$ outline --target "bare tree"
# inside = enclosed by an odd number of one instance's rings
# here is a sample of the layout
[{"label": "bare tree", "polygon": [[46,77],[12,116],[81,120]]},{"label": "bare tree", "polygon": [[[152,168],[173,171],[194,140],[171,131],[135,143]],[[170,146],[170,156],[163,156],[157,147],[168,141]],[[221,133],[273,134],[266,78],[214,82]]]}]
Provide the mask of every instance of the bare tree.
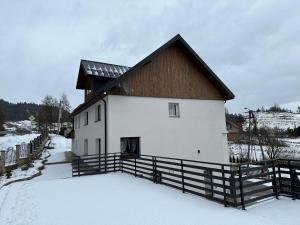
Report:
[{"label": "bare tree", "polygon": [[41,126],[41,124],[52,129],[53,129],[53,123],[55,123],[57,122],[58,114],[58,100],[50,95],[46,95],[42,101],[42,103],[40,106],[38,113],[38,121]]},{"label": "bare tree", "polygon": [[277,128],[272,129],[267,127],[263,127],[259,129],[259,133],[261,137],[262,141],[262,143],[265,147],[266,149],[265,151],[269,159],[274,159],[278,158],[283,157],[284,146],[285,147],[287,146],[285,142],[280,139],[281,135],[280,132],[281,131]]},{"label": "bare tree", "polygon": [[66,94],[64,93],[63,93],[60,99],[60,107],[62,111],[61,123],[62,122],[66,122],[70,121],[70,117],[69,117],[70,115],[71,107],[68,99]]}]

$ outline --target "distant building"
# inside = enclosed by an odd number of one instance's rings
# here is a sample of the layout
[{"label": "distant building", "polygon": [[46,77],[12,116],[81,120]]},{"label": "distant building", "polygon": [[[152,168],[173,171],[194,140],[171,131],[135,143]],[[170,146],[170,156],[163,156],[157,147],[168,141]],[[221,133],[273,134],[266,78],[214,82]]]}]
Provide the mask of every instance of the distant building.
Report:
[{"label": "distant building", "polygon": [[243,131],[243,121],[234,121],[226,117],[226,127],[228,132],[227,135],[228,141],[234,142],[238,142],[240,139],[241,135]]}]

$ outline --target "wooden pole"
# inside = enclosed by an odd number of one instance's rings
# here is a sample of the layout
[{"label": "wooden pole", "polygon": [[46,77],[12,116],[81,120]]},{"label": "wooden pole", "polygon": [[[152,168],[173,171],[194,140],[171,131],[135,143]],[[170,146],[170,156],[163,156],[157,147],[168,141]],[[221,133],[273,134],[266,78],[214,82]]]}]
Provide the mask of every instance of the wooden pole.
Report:
[{"label": "wooden pole", "polygon": [[242,174],[241,165],[239,165],[239,171],[238,169],[239,175],[239,182],[240,190],[240,194],[242,209],[245,210],[244,198],[243,185],[242,178]]}]

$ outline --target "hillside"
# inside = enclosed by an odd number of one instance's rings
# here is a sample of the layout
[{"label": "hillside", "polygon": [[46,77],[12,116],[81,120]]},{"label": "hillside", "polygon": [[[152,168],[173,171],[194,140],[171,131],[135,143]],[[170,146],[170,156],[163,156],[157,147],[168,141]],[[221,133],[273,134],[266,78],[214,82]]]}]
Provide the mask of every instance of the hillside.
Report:
[{"label": "hillside", "polygon": [[32,115],[36,116],[37,114],[39,105],[34,103],[25,103],[27,102],[21,103],[11,103],[6,101],[2,99],[0,99],[0,108],[2,111],[4,115],[5,121],[19,121],[26,120]]},{"label": "hillside", "polygon": [[[256,120],[257,118],[258,127],[262,127],[265,126],[273,128],[277,127],[278,128],[283,129],[292,128],[300,126],[300,115],[299,113],[281,112],[255,112]],[[246,119],[245,123],[245,127],[247,127],[248,123],[247,117],[245,114],[245,119]]]}]

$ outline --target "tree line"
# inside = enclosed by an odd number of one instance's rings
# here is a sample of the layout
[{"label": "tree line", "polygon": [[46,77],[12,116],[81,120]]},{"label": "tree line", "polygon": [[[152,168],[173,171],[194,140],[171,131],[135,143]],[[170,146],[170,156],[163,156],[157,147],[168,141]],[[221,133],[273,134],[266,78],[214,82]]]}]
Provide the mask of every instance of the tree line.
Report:
[{"label": "tree line", "polygon": [[4,130],[3,125],[6,121],[15,121],[28,120],[31,116],[37,123],[39,128],[44,127],[50,127],[55,123],[59,123],[61,124],[65,122],[71,122],[70,116],[71,108],[70,104],[66,95],[67,94],[62,94],[59,99],[48,94],[43,98],[40,104],[23,102],[17,103],[11,103],[0,98],[0,130]]},{"label": "tree line", "polygon": [[[268,108],[260,107],[262,108],[257,108],[256,112],[266,112],[281,113],[293,113],[293,111],[289,109],[282,107],[278,106],[280,105],[276,103],[274,103],[274,105]],[[296,110],[296,113],[300,113],[300,106],[298,106]]]}]

